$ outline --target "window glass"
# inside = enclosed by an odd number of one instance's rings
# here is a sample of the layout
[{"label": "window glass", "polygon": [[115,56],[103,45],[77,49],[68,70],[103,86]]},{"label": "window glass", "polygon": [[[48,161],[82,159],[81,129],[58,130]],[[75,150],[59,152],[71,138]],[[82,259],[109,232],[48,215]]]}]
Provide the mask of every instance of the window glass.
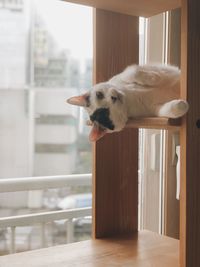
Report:
[{"label": "window glass", "polygon": [[[43,176],[52,176],[91,173],[91,145],[88,140],[88,128],[85,124],[84,112],[80,108],[66,104],[67,98],[90,89],[92,84],[92,8],[72,4],[57,0],[0,0],[0,129],[0,178],[9,178]],[[28,213],[44,210],[59,209],[59,202],[69,195],[82,194],[82,201],[77,205],[83,207],[92,201],[85,194],[91,192],[91,186],[81,186],[28,192],[4,193],[0,194],[0,217]],[[23,229],[23,235],[28,238],[33,232],[31,226]],[[1,230],[4,237],[9,236],[8,231]],[[3,238],[6,243],[9,238]],[[24,250],[28,247],[24,244]]]}]

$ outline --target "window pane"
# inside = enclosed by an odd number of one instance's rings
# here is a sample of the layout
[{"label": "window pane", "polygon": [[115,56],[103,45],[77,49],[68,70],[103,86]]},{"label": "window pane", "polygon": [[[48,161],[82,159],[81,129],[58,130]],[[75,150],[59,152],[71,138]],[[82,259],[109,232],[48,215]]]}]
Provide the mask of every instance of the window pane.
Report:
[{"label": "window pane", "polygon": [[[92,83],[92,8],[71,4],[58,0],[22,0],[18,1],[12,0],[0,1],[0,121],[1,125],[0,132],[0,178],[7,178],[79,174],[91,173],[91,145],[88,140],[88,128],[85,124],[85,113],[80,108],[66,104],[66,98],[83,92],[91,87]],[[0,217],[25,213],[36,212],[45,210],[60,209],[59,203],[67,197],[72,195],[73,201],[77,201],[77,205],[67,207],[72,208],[86,207],[91,201],[91,186],[80,187],[69,187],[43,191],[8,193],[0,194]],[[36,231],[40,237],[40,232],[30,226],[21,230],[17,229],[17,233],[23,240],[21,232],[28,238]],[[8,228],[2,231],[4,238],[2,242],[8,242],[9,236]],[[76,228],[79,233],[81,224],[85,221],[79,221]],[[63,224],[54,224],[54,232],[61,225],[66,228]],[[24,240],[24,246],[18,250],[29,249],[27,244]],[[0,251],[4,251],[4,243],[0,243]],[[89,221],[91,227],[91,217]],[[84,219],[88,225],[88,220]],[[76,235],[75,240],[79,239]]]}]

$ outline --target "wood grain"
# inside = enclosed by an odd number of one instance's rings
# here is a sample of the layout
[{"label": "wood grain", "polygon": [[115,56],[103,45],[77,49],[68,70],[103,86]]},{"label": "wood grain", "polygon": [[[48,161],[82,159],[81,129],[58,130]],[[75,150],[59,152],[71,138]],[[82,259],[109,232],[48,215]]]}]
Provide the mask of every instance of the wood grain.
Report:
[{"label": "wood grain", "polygon": [[[164,234],[171,237],[179,239],[180,225],[180,205],[179,200],[176,199],[176,166],[177,160],[174,155],[175,151],[175,145],[181,144],[178,141],[179,132],[172,129],[171,131],[167,131],[165,139],[166,141],[166,145],[165,152],[166,150],[165,159],[165,189],[164,196],[165,210],[164,214],[165,218],[164,230]],[[168,63],[180,67],[180,59],[181,51],[180,53],[181,41],[181,9],[175,9],[169,13],[169,20],[168,35],[169,33],[168,42],[168,52],[167,59]]]},{"label": "wood grain", "polygon": [[200,266],[200,191],[199,193],[200,185],[200,164],[199,160],[200,150],[200,130],[196,124],[198,119],[200,119],[200,40],[200,0],[182,0],[182,41],[181,39],[182,47],[181,64],[182,78],[181,91],[182,97],[184,97],[188,100],[190,107],[183,125],[181,129],[181,201],[180,199],[181,207],[181,251],[180,255],[181,267],[195,267]]},{"label": "wood grain", "polygon": [[23,266],[30,267],[68,267],[72,266],[91,267],[89,266],[98,267],[109,266],[128,267],[132,266],[139,267],[178,267],[178,241],[170,238],[160,236],[157,234],[145,231],[143,231],[131,238],[125,239],[116,239],[94,240],[84,241],[76,243],[32,251],[5,256],[0,257],[0,266],[5,267],[19,267]]},{"label": "wood grain", "polygon": [[180,129],[181,123],[181,119],[173,119],[162,117],[156,118],[158,117],[149,117],[147,118],[133,119],[129,120],[126,126],[128,128],[136,128],[155,129],[160,129],[173,130],[175,131]]},{"label": "wood grain", "polygon": [[[118,235],[126,233],[130,234],[137,230],[138,206],[138,129],[125,129],[124,131],[106,136],[95,143],[94,148],[93,194],[93,236],[96,238]],[[94,35],[94,83],[105,81],[115,74],[120,72],[128,65],[134,63],[138,63],[138,18],[134,17],[97,9],[95,10]]]},{"label": "wood grain", "polygon": [[91,6],[100,9],[126,14],[136,16],[149,17],[160,13],[166,11],[174,9],[180,7],[180,4],[181,0],[150,0],[152,1],[146,0],[139,0],[141,1],[135,0],[87,0],[65,0],[65,1],[86,5]]}]

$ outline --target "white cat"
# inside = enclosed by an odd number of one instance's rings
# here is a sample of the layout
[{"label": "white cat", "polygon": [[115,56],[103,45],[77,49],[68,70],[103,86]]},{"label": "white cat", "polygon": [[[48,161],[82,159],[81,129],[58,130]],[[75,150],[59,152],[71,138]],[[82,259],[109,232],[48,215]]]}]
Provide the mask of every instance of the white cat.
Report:
[{"label": "white cat", "polygon": [[189,105],[185,100],[180,99],[180,70],[176,67],[168,65],[144,65],[142,66],[134,65],[128,67],[121,73],[113,77],[106,82],[96,84],[93,89],[80,96],[75,96],[68,99],[67,102],[71,104],[85,107],[90,117],[89,124],[93,125],[90,135],[90,140],[95,141],[108,133],[122,130],[125,126],[129,118],[148,117],[160,117],[177,118],[183,116],[188,111]]}]

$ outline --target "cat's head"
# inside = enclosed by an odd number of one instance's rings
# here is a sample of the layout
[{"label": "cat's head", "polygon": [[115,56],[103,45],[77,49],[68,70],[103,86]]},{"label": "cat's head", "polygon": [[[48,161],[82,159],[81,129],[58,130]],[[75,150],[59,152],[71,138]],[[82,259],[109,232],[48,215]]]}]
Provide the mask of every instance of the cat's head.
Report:
[{"label": "cat's head", "polygon": [[124,95],[122,91],[114,86],[107,83],[101,83],[94,86],[93,89],[81,95],[72,97],[66,101],[70,104],[84,107],[88,113],[89,117],[89,121],[88,122],[92,127],[90,134],[90,140],[95,141],[102,137],[107,133],[110,133],[115,131],[119,131],[123,129],[127,121],[127,112]]}]

